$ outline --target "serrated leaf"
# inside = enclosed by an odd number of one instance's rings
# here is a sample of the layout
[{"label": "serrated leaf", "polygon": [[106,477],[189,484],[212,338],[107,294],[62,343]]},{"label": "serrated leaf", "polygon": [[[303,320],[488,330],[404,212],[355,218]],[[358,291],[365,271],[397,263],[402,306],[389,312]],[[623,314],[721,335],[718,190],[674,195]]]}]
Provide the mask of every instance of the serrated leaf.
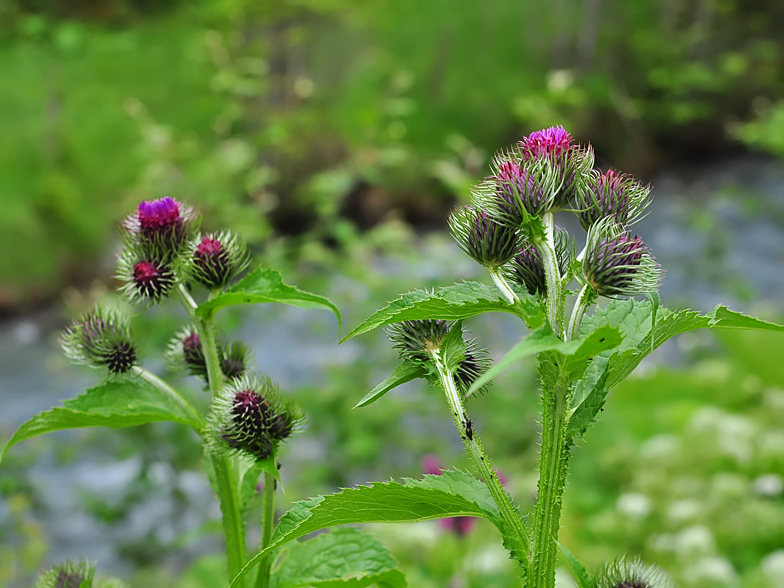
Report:
[{"label": "serrated leaf", "polygon": [[343,340],[344,341],[382,326],[408,320],[438,319],[449,320],[462,320],[482,313],[498,311],[511,313],[521,317],[530,328],[537,328],[544,320],[544,310],[539,300],[526,293],[517,293],[521,300],[513,305],[508,302],[496,287],[476,282],[465,282],[438,289],[435,293],[418,290],[405,294],[372,315],[348,334]]},{"label": "serrated leaf", "polygon": [[388,588],[405,588],[407,583],[394,558],[378,541],[354,528],[341,528],[300,543],[289,544],[280,551],[273,566],[273,574],[271,578],[271,588],[298,588],[304,586],[310,586],[314,588],[363,588],[373,585]]},{"label": "serrated leaf", "polygon": [[585,568],[568,549],[559,542],[555,541],[561,550],[578,584],[578,588],[595,588],[595,579],[589,574]]},{"label": "serrated leaf", "polygon": [[564,341],[553,334],[550,325],[546,324],[524,337],[520,342],[507,352],[505,356],[474,382],[467,395],[471,395],[498,375],[507,370],[518,361],[526,357],[543,352],[557,352],[564,356],[564,370],[571,372],[576,372],[585,368],[589,359],[609,349],[613,349],[621,343],[622,339],[619,328],[608,326],[599,327],[591,333],[570,341]]},{"label": "serrated leaf", "polygon": [[375,387],[353,407],[358,408],[366,406],[374,402],[393,389],[403,384],[413,380],[427,375],[427,371],[423,366],[415,364],[409,361],[405,361],[396,367],[392,374]]},{"label": "serrated leaf", "polygon": [[567,437],[581,437],[592,423],[595,422],[596,416],[603,407],[609,390],[606,384],[609,374],[607,367],[607,363],[605,360],[603,370],[598,380],[594,382],[589,391],[570,413],[567,428]]},{"label": "serrated leaf", "polygon": [[440,350],[441,358],[447,368],[453,372],[457,370],[462,362],[465,358],[466,350],[466,345],[463,336],[462,320],[453,324],[441,343]]},{"label": "serrated leaf", "polygon": [[203,424],[197,420],[197,413],[186,403],[174,399],[142,379],[128,379],[110,380],[89,389],[83,394],[73,399],[64,401],[62,407],[56,407],[35,416],[20,426],[8,441],[0,454],[0,461],[12,446],[25,440],[54,431],[78,428],[102,426],[112,428],[122,428],[160,421],[170,421],[188,425],[198,430]]},{"label": "serrated leaf", "polygon": [[232,587],[273,550],[295,539],[321,529],[337,525],[363,523],[394,522],[412,522],[460,516],[484,517],[499,525],[500,515],[485,484],[465,472],[445,471],[439,476],[425,476],[423,480],[406,479],[403,484],[395,482],[376,483],[351,489],[345,489],[336,494],[321,496],[296,503],[281,519],[268,546],[251,559],[232,583]]},{"label": "serrated leaf", "polygon": [[277,270],[260,268],[254,271],[223,293],[199,305],[195,312],[199,317],[210,318],[219,310],[227,306],[241,304],[274,303],[282,303],[305,309],[322,308],[332,311],[337,318],[339,330],[343,327],[339,308],[326,297],[304,291],[284,283],[281,275]]}]

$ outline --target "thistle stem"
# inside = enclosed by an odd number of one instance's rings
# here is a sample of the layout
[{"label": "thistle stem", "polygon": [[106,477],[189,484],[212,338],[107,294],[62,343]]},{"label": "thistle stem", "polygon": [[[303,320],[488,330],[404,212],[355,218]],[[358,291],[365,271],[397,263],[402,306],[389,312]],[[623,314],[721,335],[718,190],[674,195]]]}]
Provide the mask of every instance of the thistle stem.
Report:
[{"label": "thistle stem", "polygon": [[519,298],[511,288],[506,280],[497,267],[489,267],[488,269],[494,283],[499,289],[508,302],[513,305],[517,302],[519,302]]},{"label": "thistle stem", "polygon": [[579,293],[573,308],[566,333],[566,341],[572,340],[577,337],[583,318],[587,309],[593,302],[594,295],[593,290],[589,284],[585,284]]},{"label": "thistle stem", "polygon": [[189,402],[167,383],[154,374],[139,366],[134,366],[133,371],[143,379],[152,385],[157,389],[169,397],[179,406],[184,409],[198,426],[197,432],[199,432],[203,424],[202,418]]},{"label": "thistle stem", "polygon": [[[243,516],[239,491],[239,475],[237,459],[206,452],[205,457],[210,462],[214,475],[216,490],[220,505],[227,554],[229,583],[239,574],[246,562],[246,555]],[[199,318],[196,313],[197,305],[181,283],[176,290],[182,304],[189,316],[195,323],[204,354],[207,370],[209,388],[213,397],[218,394],[223,380],[212,318]],[[235,588],[246,588],[246,582],[243,577],[237,584]]]},{"label": "thistle stem", "polygon": [[454,380],[454,374],[443,361],[438,350],[434,350],[431,354],[439,374],[441,384],[444,391],[458,431],[475,465],[485,482],[505,522],[515,533],[519,540],[522,553],[515,553],[516,558],[521,561],[527,578],[530,570],[530,540],[522,519],[492,467],[488,456],[482,447],[480,438],[474,430],[465,410]]},{"label": "thistle stem", "polygon": [[545,278],[547,290],[547,298],[548,320],[552,330],[559,338],[563,337],[562,325],[563,301],[560,273],[554,245],[554,221],[552,213],[544,213],[541,218],[545,228],[545,237],[534,244],[541,260],[545,273]]},{"label": "thistle stem", "polygon": [[566,438],[567,413],[570,382],[569,377],[560,374],[553,389],[542,388],[543,411],[542,416],[542,440],[537,502],[535,510],[534,531],[535,553],[534,569],[530,584],[531,588],[554,588],[557,552],[557,542],[569,454],[570,443]]},{"label": "thistle stem", "polygon": [[[269,544],[272,536],[274,524],[274,495],[276,482],[272,474],[265,472],[264,477],[264,509],[262,535],[260,551],[263,551]],[[258,573],[256,580],[256,588],[268,588],[270,580],[271,559],[268,555],[265,559],[260,562]]]}]

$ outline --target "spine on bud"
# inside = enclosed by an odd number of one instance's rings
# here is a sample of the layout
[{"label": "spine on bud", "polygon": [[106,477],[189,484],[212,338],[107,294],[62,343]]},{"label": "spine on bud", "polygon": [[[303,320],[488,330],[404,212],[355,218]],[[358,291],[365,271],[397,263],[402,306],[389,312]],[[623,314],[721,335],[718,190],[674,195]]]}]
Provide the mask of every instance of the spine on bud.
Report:
[{"label": "spine on bud", "polygon": [[130,332],[130,322],[127,316],[118,309],[107,307],[96,307],[76,321],[64,331],[60,338],[61,345],[65,353],[72,361],[95,368],[106,368],[112,376],[129,373],[138,362],[138,354]]},{"label": "spine on bud", "polygon": [[237,236],[228,231],[203,235],[192,243],[188,265],[188,272],[192,279],[208,289],[213,290],[222,288],[248,266],[249,258],[246,246]]}]

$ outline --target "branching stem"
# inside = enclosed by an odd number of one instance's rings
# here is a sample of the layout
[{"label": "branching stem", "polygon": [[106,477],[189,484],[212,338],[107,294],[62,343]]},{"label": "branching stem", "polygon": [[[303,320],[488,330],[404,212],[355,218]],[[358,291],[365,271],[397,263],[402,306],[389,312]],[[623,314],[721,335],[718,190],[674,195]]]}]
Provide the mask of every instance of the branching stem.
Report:
[{"label": "branching stem", "polygon": [[497,267],[489,267],[488,269],[494,283],[499,289],[508,302],[512,305],[519,302],[519,298],[511,288],[505,278]]},{"label": "branching stem", "polygon": [[540,258],[545,272],[545,278],[547,290],[547,298],[548,320],[554,334],[559,337],[563,337],[562,325],[563,303],[562,289],[560,272],[554,242],[554,221],[552,213],[546,213],[541,216],[545,229],[544,238],[534,243],[535,247]]},{"label": "branching stem", "polygon": [[585,284],[578,295],[573,308],[566,333],[566,341],[572,340],[577,337],[585,313],[592,303],[595,297],[594,292],[589,284]]}]

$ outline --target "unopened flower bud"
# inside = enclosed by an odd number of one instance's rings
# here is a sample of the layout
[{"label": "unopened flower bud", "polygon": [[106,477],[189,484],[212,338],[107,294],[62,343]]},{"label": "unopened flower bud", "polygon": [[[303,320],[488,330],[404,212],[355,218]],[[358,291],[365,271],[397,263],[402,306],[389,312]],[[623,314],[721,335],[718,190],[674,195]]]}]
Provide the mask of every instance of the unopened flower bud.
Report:
[{"label": "unopened flower bud", "polygon": [[221,369],[225,376],[230,379],[236,378],[242,375],[247,370],[247,366],[249,362],[249,349],[242,341],[234,340],[229,347],[221,345],[219,351],[221,358]]},{"label": "unopened flower bud", "polygon": [[97,368],[105,367],[113,375],[126,374],[138,363],[138,355],[131,336],[128,317],[119,310],[112,308],[97,307],[76,321],[61,334],[60,342],[66,355],[74,362]]},{"label": "unopened flower bud", "polygon": [[93,581],[95,570],[95,564],[89,561],[83,560],[76,565],[69,561],[55,566],[43,573],[36,581],[36,588],[92,588]]},{"label": "unopened flower bud", "polygon": [[193,279],[210,290],[221,288],[246,268],[249,262],[246,246],[234,235],[227,231],[200,236],[192,247],[189,270]]},{"label": "unopened flower bud", "polygon": [[[195,327],[189,326],[178,333],[169,344],[166,355],[170,367],[175,370],[185,369],[191,375],[203,378],[207,382],[208,378],[206,359],[198,333]],[[218,353],[221,370],[228,379],[232,379],[241,375],[246,371],[249,358],[249,351],[246,345],[240,341],[234,341],[228,346],[218,343]]]},{"label": "unopened flower bud", "polygon": [[519,154],[512,152],[499,154],[494,161],[495,173],[492,179],[494,183],[495,198],[491,201],[494,206],[494,216],[505,224],[518,228],[524,221],[527,214],[533,217],[540,216],[551,208],[554,191],[553,182],[545,165],[538,165],[526,166],[520,159]]},{"label": "unopened flower bud", "polygon": [[130,301],[143,300],[155,303],[159,302],[170,294],[177,281],[173,268],[166,262],[158,258],[150,258],[140,255],[139,251],[132,247],[126,247],[121,254],[118,263],[118,278],[123,284],[121,290]]},{"label": "unopened flower bud", "polygon": [[609,297],[630,296],[652,292],[658,288],[661,280],[661,270],[639,236],[633,236],[627,231],[620,231],[615,228],[606,232],[603,228],[611,227],[610,222],[601,222],[593,226],[589,232],[585,256],[582,262],[582,280],[591,286],[598,295]]},{"label": "unopened flower bud", "polygon": [[504,265],[514,256],[519,247],[521,237],[518,229],[501,224],[495,221],[484,212],[475,207],[466,206],[457,209],[450,214],[449,225],[453,236],[460,246],[466,253],[483,266],[492,268]]},{"label": "unopened flower bud", "polygon": [[123,221],[124,239],[130,244],[141,250],[144,254],[153,256],[170,262],[177,257],[188,241],[192,239],[198,229],[198,213],[192,208],[169,197],[165,197],[157,200],[140,202],[136,212],[128,217]]},{"label": "unopened flower bud", "polygon": [[[389,337],[398,351],[401,359],[405,359],[417,362],[429,362],[433,360],[433,353],[439,350],[445,337],[449,333],[451,326],[447,321],[426,319],[405,321],[390,325],[387,331]],[[458,367],[454,371],[455,381],[459,390],[465,394],[479,377],[489,368],[490,364],[486,350],[479,349],[474,340],[468,340],[464,338],[465,354]],[[481,391],[485,391],[488,387],[483,387]]]},{"label": "unopened flower bud", "polygon": [[603,174],[595,171],[591,174],[588,180],[582,184],[577,192],[577,214],[583,228],[587,231],[590,227],[603,218],[610,217],[619,225],[627,226],[639,219],[650,202],[650,186],[644,186],[631,176],[610,169]]},{"label": "unopened flower bud", "polygon": [[[505,269],[506,275],[513,281],[525,287],[531,295],[546,295],[547,290],[545,272],[540,256],[535,247],[530,243],[523,246]],[[558,262],[560,274],[565,275],[569,268],[571,249],[571,243],[567,231],[555,226],[554,237],[555,252]]]},{"label": "unopened flower bud", "polygon": [[611,564],[607,563],[598,570],[595,576],[595,588],[675,588],[675,584],[666,572],[657,566],[646,566],[637,558],[630,561],[624,557],[617,560]]},{"label": "unopened flower bud", "polygon": [[231,381],[223,387],[217,397],[213,400],[208,421],[211,432],[210,442],[214,449],[220,451],[236,451],[252,457],[259,461],[263,461],[274,454],[280,442],[290,436],[302,421],[302,415],[293,405],[283,402],[279,397],[276,389],[269,379],[260,380],[246,375]]}]

